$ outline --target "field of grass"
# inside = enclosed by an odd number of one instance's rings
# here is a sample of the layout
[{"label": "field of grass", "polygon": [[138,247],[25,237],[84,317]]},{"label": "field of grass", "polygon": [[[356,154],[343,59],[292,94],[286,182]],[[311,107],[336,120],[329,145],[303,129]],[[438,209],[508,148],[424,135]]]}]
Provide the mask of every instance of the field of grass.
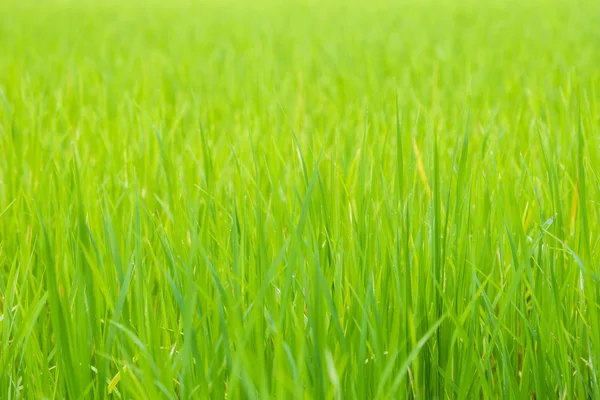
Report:
[{"label": "field of grass", "polygon": [[0,398],[118,399],[261,398],[343,399],[600,398],[600,3],[596,1],[538,0],[313,1],[57,0],[4,0],[0,2]]}]

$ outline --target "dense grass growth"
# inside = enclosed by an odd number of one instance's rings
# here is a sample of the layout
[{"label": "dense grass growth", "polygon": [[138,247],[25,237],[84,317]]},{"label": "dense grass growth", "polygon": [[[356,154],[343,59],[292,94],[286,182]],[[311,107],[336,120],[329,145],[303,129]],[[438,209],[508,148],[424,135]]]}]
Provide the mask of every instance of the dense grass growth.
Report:
[{"label": "dense grass growth", "polygon": [[142,1],[0,0],[0,398],[330,398],[599,398],[600,332],[600,30],[600,3],[567,1],[336,2],[226,2]]}]

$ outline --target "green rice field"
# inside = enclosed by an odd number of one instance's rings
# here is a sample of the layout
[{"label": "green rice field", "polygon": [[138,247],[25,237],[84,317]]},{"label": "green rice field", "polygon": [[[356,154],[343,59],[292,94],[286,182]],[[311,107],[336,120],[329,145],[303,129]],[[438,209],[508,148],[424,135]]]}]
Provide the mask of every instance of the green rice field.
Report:
[{"label": "green rice field", "polygon": [[290,0],[86,0],[0,0],[0,399],[600,399],[600,2],[593,0]]}]

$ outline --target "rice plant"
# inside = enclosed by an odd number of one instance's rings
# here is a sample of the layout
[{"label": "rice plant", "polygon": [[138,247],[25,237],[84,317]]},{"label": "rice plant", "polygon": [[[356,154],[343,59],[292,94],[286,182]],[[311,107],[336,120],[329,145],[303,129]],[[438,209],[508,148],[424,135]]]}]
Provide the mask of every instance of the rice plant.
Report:
[{"label": "rice plant", "polygon": [[0,398],[233,399],[337,399],[600,398],[600,93],[600,3],[596,1],[538,0],[286,1],[200,0],[4,0],[0,2]]}]

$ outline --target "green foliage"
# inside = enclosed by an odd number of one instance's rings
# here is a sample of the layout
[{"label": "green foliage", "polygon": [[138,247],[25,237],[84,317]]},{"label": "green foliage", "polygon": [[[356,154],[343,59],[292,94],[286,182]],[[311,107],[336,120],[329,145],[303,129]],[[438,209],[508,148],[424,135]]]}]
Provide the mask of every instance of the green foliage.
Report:
[{"label": "green foliage", "polygon": [[231,0],[226,2],[150,1],[5,0],[0,3],[0,398],[231,398],[429,398],[599,398],[600,332],[600,99],[599,2],[537,1],[291,2]]}]

